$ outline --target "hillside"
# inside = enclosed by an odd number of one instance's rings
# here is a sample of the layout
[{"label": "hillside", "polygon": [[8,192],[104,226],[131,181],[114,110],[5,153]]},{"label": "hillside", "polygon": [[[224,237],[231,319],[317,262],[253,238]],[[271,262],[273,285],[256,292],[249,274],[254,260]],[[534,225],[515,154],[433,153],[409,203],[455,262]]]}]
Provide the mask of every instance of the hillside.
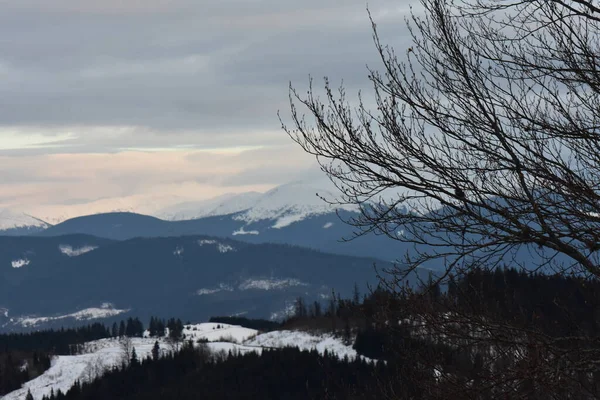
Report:
[{"label": "hillside", "polygon": [[[309,299],[326,299],[333,289],[348,295],[356,282],[365,290],[367,283],[376,284],[373,259],[335,255],[282,244],[250,244],[238,241],[199,236],[129,239],[121,242],[80,236],[14,238],[0,237],[0,308],[5,310],[6,317],[0,317],[0,323],[5,329],[64,324],[77,317],[83,320],[120,315],[128,311],[144,318],[152,314],[178,316],[184,319],[205,319],[212,315],[229,315],[240,314],[270,318],[282,317],[296,297],[301,295]],[[385,267],[386,263],[378,262],[378,267]]]}]

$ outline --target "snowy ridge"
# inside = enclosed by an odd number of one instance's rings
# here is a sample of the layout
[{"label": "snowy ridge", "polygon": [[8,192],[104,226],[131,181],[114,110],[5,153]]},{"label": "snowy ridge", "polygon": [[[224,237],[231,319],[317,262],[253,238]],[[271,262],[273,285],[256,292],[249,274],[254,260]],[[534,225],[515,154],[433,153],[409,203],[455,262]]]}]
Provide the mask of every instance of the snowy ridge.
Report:
[{"label": "snowy ridge", "polygon": [[23,327],[34,327],[43,323],[65,319],[72,318],[79,321],[86,320],[91,320],[111,317],[130,311],[126,309],[117,309],[110,303],[104,303],[99,307],[84,309],[67,315],[50,317],[29,317],[11,318],[10,321],[13,324],[19,325]]},{"label": "snowy ridge", "polygon": [[70,257],[76,257],[94,250],[98,248],[97,246],[90,246],[86,245],[79,248],[73,248],[72,246],[68,245],[60,245],[59,248],[60,252]]}]

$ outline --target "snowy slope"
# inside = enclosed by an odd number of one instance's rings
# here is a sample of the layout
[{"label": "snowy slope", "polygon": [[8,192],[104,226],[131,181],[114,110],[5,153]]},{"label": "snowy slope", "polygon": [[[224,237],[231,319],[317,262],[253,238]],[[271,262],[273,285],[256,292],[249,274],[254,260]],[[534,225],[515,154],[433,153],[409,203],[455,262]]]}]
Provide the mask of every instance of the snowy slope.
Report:
[{"label": "snowy slope", "polygon": [[355,207],[342,207],[329,204],[323,198],[330,200],[336,199],[335,189],[328,184],[322,182],[316,183],[303,182],[299,181],[282,185],[261,194],[253,192],[236,195],[226,195],[202,203],[184,203],[160,211],[156,216],[168,220],[186,220],[209,216],[216,216],[237,213],[233,218],[248,224],[264,220],[273,220],[272,228],[281,228],[309,217],[333,212],[337,209],[342,208],[353,211]]},{"label": "snowy slope", "polygon": [[6,208],[2,208],[0,211],[0,231],[19,228],[36,227],[41,228],[45,228],[48,224],[40,220],[22,212]]},{"label": "snowy slope", "polygon": [[[186,325],[183,332],[187,340],[191,339],[198,345],[198,341],[209,340],[207,346],[213,353],[226,355],[229,351],[236,352],[260,352],[267,348],[297,347],[301,350],[310,350],[315,349],[322,354],[326,350],[337,355],[340,359],[347,356],[350,361],[358,355],[350,346],[345,345],[341,340],[330,335],[318,335],[296,331],[275,331],[259,335],[256,330],[226,324],[202,323],[200,324]],[[110,368],[123,362],[124,358],[124,349],[119,339],[102,339],[85,344],[84,354],[69,356],[58,356],[53,359],[51,368],[37,378],[24,384],[22,388],[12,392],[1,398],[3,400],[19,400],[24,399],[29,389],[36,400],[50,394],[52,390],[66,392],[77,381],[88,381],[102,374]],[[131,338],[131,344],[140,359],[149,356],[156,340],[155,338]],[[171,345],[163,339],[159,339],[159,345],[163,353],[173,350]]]},{"label": "snowy slope", "polygon": [[[29,389],[35,399],[40,399],[44,396],[50,394],[52,390],[65,392],[77,381],[89,381],[115,365],[119,365],[123,360],[123,349],[118,339],[103,339],[86,344],[90,351],[85,354],[70,356],[58,356],[53,359],[51,368],[37,378],[24,384],[22,388],[5,395],[1,400],[21,400],[25,398]],[[140,359],[149,356],[156,339],[131,338],[131,343]],[[159,344],[162,351],[167,351],[168,347],[164,342]]]},{"label": "snowy slope", "polygon": [[[321,355],[325,352],[334,353],[341,359],[347,356],[349,360],[355,359],[358,354],[352,347],[343,343],[340,339],[328,334],[316,334],[300,331],[287,331],[273,331],[259,335],[243,343],[248,346],[256,346],[264,348],[275,348],[296,347],[302,350],[317,350]],[[361,356],[364,359],[368,359]]]}]

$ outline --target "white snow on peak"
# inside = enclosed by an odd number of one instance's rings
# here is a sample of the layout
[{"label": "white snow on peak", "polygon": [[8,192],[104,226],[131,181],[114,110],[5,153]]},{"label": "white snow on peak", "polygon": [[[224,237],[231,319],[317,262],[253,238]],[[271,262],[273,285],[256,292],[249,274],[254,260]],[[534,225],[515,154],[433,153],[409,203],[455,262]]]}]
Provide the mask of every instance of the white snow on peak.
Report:
[{"label": "white snow on peak", "polygon": [[238,287],[241,290],[281,290],[289,287],[298,286],[308,286],[308,284],[296,279],[291,278],[283,279],[269,278],[271,279],[248,279],[241,283]]},{"label": "white snow on peak", "polygon": [[30,260],[26,258],[22,258],[20,259],[14,260],[11,262],[12,268],[17,268],[15,269],[21,268],[30,264]]},{"label": "white snow on peak", "polygon": [[322,227],[325,229],[327,229],[333,226],[333,223],[332,222],[328,222]]},{"label": "white snow on peak", "polygon": [[18,211],[6,208],[0,208],[0,230],[4,230],[16,228],[31,227],[41,227],[45,228],[49,225],[42,221],[23,212]]},{"label": "white snow on peak", "polygon": [[9,309],[5,308],[0,308],[0,315],[1,313],[4,317],[8,318],[9,314]]},{"label": "white snow on peak", "polygon": [[79,256],[86,253],[94,250],[98,248],[97,246],[92,246],[86,245],[79,248],[73,248],[72,246],[68,245],[60,245],[59,248],[60,252],[70,257],[74,257]]},{"label": "white snow on peak", "polygon": [[233,291],[234,289],[230,286],[226,284],[222,283],[217,287],[215,288],[203,288],[196,291],[196,295],[208,295],[216,293],[223,291]]},{"label": "white snow on peak", "polygon": [[91,320],[115,316],[130,311],[126,309],[117,309],[110,303],[104,303],[99,307],[88,308],[67,315],[48,317],[22,317],[10,320],[12,322],[23,327],[34,327],[43,323],[65,319],[69,318],[73,318],[77,320]]},{"label": "white snow on peak", "polygon": [[[272,227],[278,229],[312,216],[333,212],[337,209],[357,210],[357,206],[348,206],[332,205],[322,199],[324,198],[332,201],[337,198],[336,189],[328,182],[308,182],[298,181],[278,186],[264,193],[253,192],[238,194],[230,194],[201,202],[179,204],[163,210],[156,214],[159,218],[174,220],[194,219],[209,216],[227,215],[237,213],[234,219],[245,222],[247,224],[263,220],[274,220]],[[258,232],[240,229],[232,234],[258,234]]]},{"label": "white snow on peak", "polygon": [[284,227],[312,216],[335,212],[336,209],[341,209],[356,210],[355,206],[345,206],[333,205],[322,199],[334,200],[337,196],[335,190],[328,185],[309,183],[299,181],[282,185],[270,190],[262,195],[254,205],[248,210],[234,217],[235,219],[250,223],[256,222],[262,220],[274,220],[273,228],[278,229]]},{"label": "white snow on peak", "polygon": [[221,243],[215,240],[202,239],[197,241],[199,246],[211,245],[215,245],[220,253],[225,253],[233,251],[237,251],[236,250],[233,246],[226,244]]},{"label": "white snow on peak", "polygon": [[242,235],[258,235],[259,233],[259,231],[258,230],[254,230],[246,231],[243,226],[240,229],[233,232],[232,234],[233,236]]}]

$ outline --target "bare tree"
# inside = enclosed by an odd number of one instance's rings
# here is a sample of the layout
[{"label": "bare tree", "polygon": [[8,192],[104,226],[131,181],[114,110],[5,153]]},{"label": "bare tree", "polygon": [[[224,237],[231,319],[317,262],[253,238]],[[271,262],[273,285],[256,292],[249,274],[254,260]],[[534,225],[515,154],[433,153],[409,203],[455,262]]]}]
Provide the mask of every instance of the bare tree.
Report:
[{"label": "bare tree", "polygon": [[[540,249],[542,264],[552,262],[556,252],[566,256],[571,263],[555,267],[600,275],[598,263],[600,212],[600,136],[597,132],[600,121],[600,72],[597,67],[600,25],[592,3],[526,0],[513,3],[492,0],[458,5],[442,0],[422,0],[425,17],[413,16],[409,24],[414,44],[403,52],[402,62],[392,48],[381,44],[373,23],[375,43],[383,61],[383,72],[369,70],[377,108],[372,110],[361,101],[355,108],[348,104],[343,87],[337,94],[325,83],[326,102],[322,102],[311,88],[306,98],[290,89],[292,127],[284,125],[286,132],[309,153],[316,155],[323,169],[343,193],[335,202],[362,205],[361,216],[351,221],[361,234],[374,231],[399,241],[425,245],[410,253],[405,265],[412,269],[431,259],[451,270],[464,264],[488,264],[500,261],[525,244]],[[307,122],[297,106],[307,110],[315,123]]]},{"label": "bare tree", "polygon": [[[354,107],[348,102],[343,87],[336,93],[325,79],[325,101],[321,100],[311,84],[306,98],[290,87],[291,125],[282,124],[289,136],[317,159],[341,194],[333,203],[360,205],[360,216],[348,221],[356,227],[356,236],[375,232],[411,246],[396,267],[383,273],[383,282],[396,293],[404,292],[403,281],[409,272],[427,264],[440,267],[439,282],[477,267],[491,268],[504,264],[515,264],[519,250],[535,253],[530,269],[581,276],[596,281],[600,273],[600,8],[589,0],[464,0],[421,0],[424,14],[413,14],[407,22],[413,45],[398,52],[381,42],[373,21],[374,42],[382,60],[382,71],[368,70],[376,104],[371,108],[362,97]],[[596,398],[599,391],[586,383],[600,358],[596,335],[584,332],[571,338],[554,337],[529,326],[515,324],[481,312],[461,313],[447,307],[443,313],[427,302],[414,302],[412,311],[413,333],[450,340],[457,347],[484,343],[482,349],[498,356],[520,354],[522,360],[482,377],[478,396],[534,398],[535,391],[543,391],[547,398],[568,398],[564,388],[577,388],[571,398]],[[421,363],[434,372],[437,380],[461,388],[474,386],[435,368],[435,356]],[[537,383],[526,389],[524,381]]]}]

